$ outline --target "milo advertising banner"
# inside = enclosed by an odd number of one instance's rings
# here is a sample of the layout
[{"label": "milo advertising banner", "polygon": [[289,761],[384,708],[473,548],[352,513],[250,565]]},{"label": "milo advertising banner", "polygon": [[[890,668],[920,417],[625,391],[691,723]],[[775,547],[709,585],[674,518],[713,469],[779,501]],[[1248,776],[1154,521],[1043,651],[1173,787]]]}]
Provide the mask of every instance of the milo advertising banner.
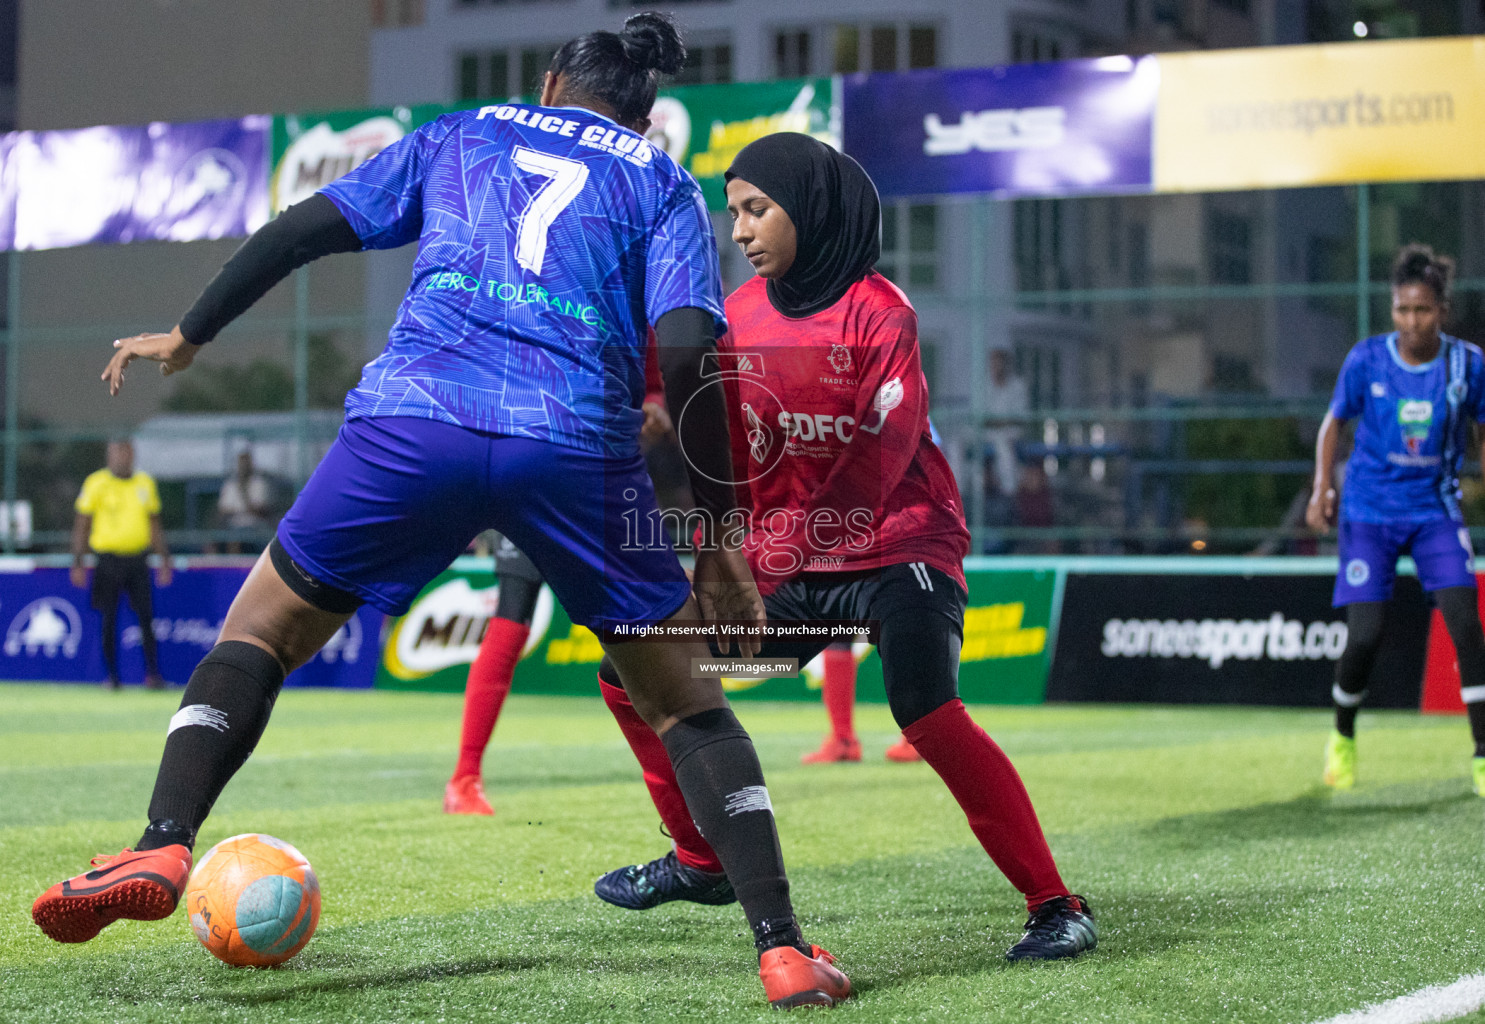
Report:
[{"label": "milo advertising banner", "polygon": [[[968,573],[969,595],[960,673],[961,696],[968,703],[1032,704],[1043,701],[1050,656],[1048,641],[1055,573],[1050,569],[1030,571],[980,571]],[[379,688],[460,693],[498,600],[498,582],[490,559],[462,558],[425,588],[407,615],[393,621],[387,633],[374,684]],[[596,674],[603,652],[596,636],[584,627],[573,624],[545,586],[535,608],[531,631],[515,676],[515,690],[532,694],[596,695]],[[723,680],[732,698],[775,700],[818,700],[821,678],[818,662],[810,664],[797,677],[756,680]],[[867,702],[885,702],[880,661],[868,644],[858,644],[858,699]]]},{"label": "milo advertising banner", "polygon": [[274,117],[272,132],[273,166],[270,184],[270,205],[274,215],[309,196],[402,138],[407,132],[451,110],[464,108],[432,104],[365,110],[294,114]]}]

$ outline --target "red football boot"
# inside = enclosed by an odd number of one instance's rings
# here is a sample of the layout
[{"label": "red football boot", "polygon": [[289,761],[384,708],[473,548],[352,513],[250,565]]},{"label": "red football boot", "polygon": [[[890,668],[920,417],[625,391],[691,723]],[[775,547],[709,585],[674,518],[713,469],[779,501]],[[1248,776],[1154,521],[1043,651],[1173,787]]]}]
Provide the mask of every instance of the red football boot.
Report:
[{"label": "red football boot", "polygon": [[92,870],[52,886],[32,904],[32,918],[47,936],[58,942],[75,943],[91,940],[106,926],[119,919],[156,920],[170,916],[181,896],[193,864],[192,853],[183,844],[137,852],[127,848],[117,855],[94,857]]},{"label": "red football boot", "polygon": [[759,972],[770,1004],[777,1009],[787,1009],[807,1005],[832,1006],[851,995],[850,980],[834,966],[834,957],[821,947],[811,945],[812,956],[808,957],[792,946],[774,947],[761,955]]},{"label": "red football boot", "polygon": [[496,813],[484,794],[480,777],[475,775],[463,775],[452,778],[446,788],[443,807],[445,813],[453,814],[490,816]]},{"label": "red football boot", "polygon": [[846,740],[831,733],[824,741],[820,749],[801,755],[801,764],[812,764],[840,762],[859,762],[862,758],[861,745],[854,737]]}]

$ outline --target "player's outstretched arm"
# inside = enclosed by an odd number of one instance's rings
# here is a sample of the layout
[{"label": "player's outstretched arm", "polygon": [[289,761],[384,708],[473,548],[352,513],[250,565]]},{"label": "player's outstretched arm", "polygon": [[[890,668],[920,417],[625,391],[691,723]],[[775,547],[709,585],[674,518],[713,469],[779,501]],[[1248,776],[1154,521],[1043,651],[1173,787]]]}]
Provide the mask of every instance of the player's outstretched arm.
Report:
[{"label": "player's outstretched arm", "polygon": [[1316,445],[1314,481],[1311,495],[1306,510],[1306,524],[1318,531],[1326,531],[1335,525],[1337,508],[1337,495],[1334,483],[1334,467],[1341,421],[1336,418],[1333,412],[1327,412],[1318,432]]},{"label": "player's outstretched arm", "polygon": [[[664,384],[665,398],[685,460],[693,495],[707,522],[696,559],[693,586],[704,620],[754,622],[760,629],[766,620],[762,601],[741,550],[725,544],[726,524],[738,508],[730,452],[730,441],[723,390],[703,375],[706,356],[715,352],[715,318],[705,310],[688,306],[665,313],[655,325],[659,364]],[[750,658],[758,652],[760,641],[739,641],[739,653]],[[731,653],[731,643],[724,639],[718,645],[723,654]]]},{"label": "player's outstretched arm", "polygon": [[165,334],[143,334],[113,342],[116,351],[102,375],[112,396],[119,393],[128,364],[138,357],[159,363],[164,376],[189,368],[197,350],[296,268],[327,254],[360,250],[363,242],[332,201],[318,193],[288,209],[253,234],[227,262],[172,331]]}]

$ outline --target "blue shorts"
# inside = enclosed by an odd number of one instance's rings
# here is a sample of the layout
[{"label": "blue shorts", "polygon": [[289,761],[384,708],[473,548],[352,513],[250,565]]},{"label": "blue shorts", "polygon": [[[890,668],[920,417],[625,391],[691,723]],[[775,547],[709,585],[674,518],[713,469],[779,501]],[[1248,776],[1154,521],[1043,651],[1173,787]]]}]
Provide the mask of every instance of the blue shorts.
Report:
[{"label": "blue shorts", "polygon": [[654,490],[640,454],[623,460],[537,440],[486,433],[456,425],[411,416],[349,419],[278,527],[277,538],[294,561],[321,583],[346,591],[389,615],[405,614],[420,591],[463,552],[477,534],[491,527],[510,539],[536,566],[574,622],[597,631],[613,623],[654,623],[679,611],[692,590],[666,536],[651,538],[643,546],[625,542],[625,519],[644,521],[656,508]]},{"label": "blue shorts", "polygon": [[1467,527],[1446,517],[1418,523],[1398,523],[1380,524],[1342,520],[1339,529],[1340,565],[1332,603],[1337,607],[1359,602],[1384,601],[1391,597],[1398,558],[1403,554],[1411,553],[1423,589],[1430,592],[1449,587],[1475,587],[1473,552]]}]

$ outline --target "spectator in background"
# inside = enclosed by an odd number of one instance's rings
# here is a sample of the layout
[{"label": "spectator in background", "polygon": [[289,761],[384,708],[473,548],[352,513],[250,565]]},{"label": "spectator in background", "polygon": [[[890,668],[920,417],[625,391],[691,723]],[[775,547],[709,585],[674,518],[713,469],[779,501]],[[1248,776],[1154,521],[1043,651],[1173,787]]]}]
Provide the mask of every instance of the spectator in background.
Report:
[{"label": "spectator in background", "polygon": [[[269,526],[269,507],[270,489],[267,479],[256,470],[250,449],[245,449],[237,455],[236,472],[224,481],[218,496],[217,512],[220,525],[235,531],[262,530]],[[227,553],[242,553],[242,540],[233,539],[226,544]]]},{"label": "spectator in background", "polygon": [[1014,373],[1009,350],[997,347],[990,352],[990,378],[987,385],[983,405],[987,421],[998,424],[986,430],[986,446],[993,459],[993,470],[999,494],[1009,499],[1016,493],[1018,482],[1018,462],[1014,445],[1023,432],[1023,420],[1030,411],[1029,396],[1025,380]]},{"label": "spectator in background", "polygon": [[104,687],[117,690],[121,684],[118,657],[117,610],[122,592],[139,621],[146,672],[145,686],[161,690],[166,684],[159,671],[157,649],[153,628],[152,586],[145,553],[152,548],[160,558],[159,585],[169,586],[172,575],[169,553],[160,520],[160,502],[154,478],[134,468],[134,450],[131,440],[115,440],[107,446],[107,466],[87,476],[75,504],[76,513],[71,541],[72,560],[71,583],[81,589],[88,581],[83,557],[89,549],[98,556],[91,587],[91,603],[102,615],[102,643],[107,676]]},{"label": "spectator in background", "polygon": [[[1018,489],[1015,496],[1016,525],[1022,527],[1050,528],[1055,525],[1055,501],[1049,478],[1042,462],[1033,460],[1021,468]],[[1060,552],[1060,543],[1054,540],[1024,541],[1018,548],[1024,553],[1052,554]]]}]

